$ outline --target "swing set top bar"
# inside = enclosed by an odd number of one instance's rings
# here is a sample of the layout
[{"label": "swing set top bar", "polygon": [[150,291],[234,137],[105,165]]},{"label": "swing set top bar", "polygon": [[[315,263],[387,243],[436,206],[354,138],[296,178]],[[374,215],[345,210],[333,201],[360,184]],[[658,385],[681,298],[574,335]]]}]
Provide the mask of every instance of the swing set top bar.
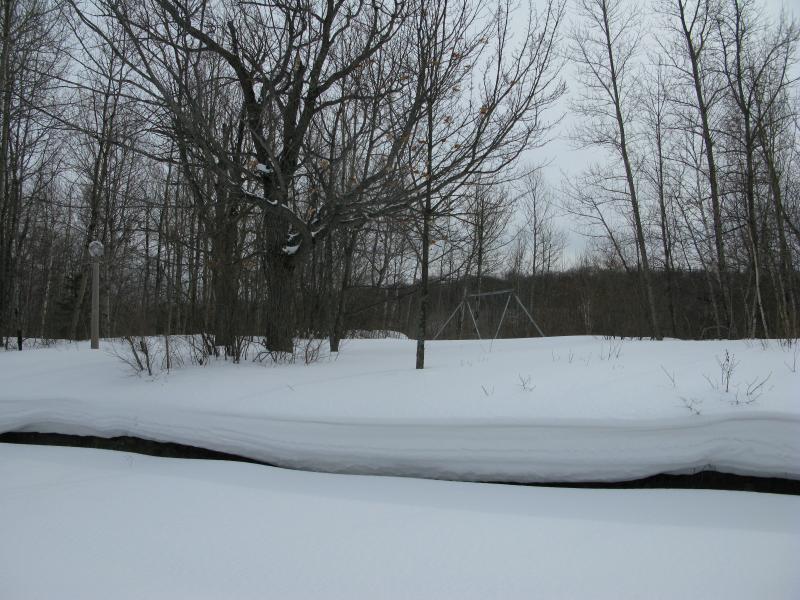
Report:
[{"label": "swing set top bar", "polygon": [[487,296],[498,295],[512,293],[515,291],[512,289],[506,289],[504,290],[492,291],[488,292],[474,293],[468,294],[469,297],[476,297]]}]

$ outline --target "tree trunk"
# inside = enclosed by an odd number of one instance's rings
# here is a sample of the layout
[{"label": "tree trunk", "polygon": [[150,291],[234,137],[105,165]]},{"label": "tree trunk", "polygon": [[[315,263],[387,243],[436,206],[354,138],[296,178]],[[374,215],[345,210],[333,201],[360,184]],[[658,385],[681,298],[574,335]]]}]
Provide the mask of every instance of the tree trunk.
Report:
[{"label": "tree trunk", "polygon": [[784,326],[784,337],[789,338],[797,337],[797,316],[794,283],[794,268],[790,249],[786,237],[784,211],[780,175],[776,167],[774,157],[774,150],[770,148],[764,128],[761,127],[761,144],[767,168],[769,185],[774,206],[779,248],[779,259],[780,263],[778,280],[780,288],[778,292]]},{"label": "tree trunk", "polygon": [[619,148],[624,165],[630,201],[634,218],[635,232],[638,247],[641,258],[641,276],[645,292],[652,335],[656,339],[661,339],[649,264],[638,199],[633,175],[633,171],[629,157],[620,94],[618,87],[617,75],[608,19],[607,8],[604,1],[602,7],[603,12],[604,32],[610,67],[612,93],[619,136]]},{"label": "tree trunk", "polygon": [[267,287],[265,335],[266,347],[272,352],[292,354],[294,350],[295,320],[295,265],[291,257],[278,254],[268,254],[265,261],[265,278]]},{"label": "tree trunk", "polygon": [[657,176],[659,208],[663,250],[664,254],[664,265],[667,287],[667,297],[670,316],[671,332],[672,337],[677,337],[677,332],[674,296],[674,288],[672,268],[672,243],[670,237],[669,225],[667,215],[664,175],[664,163],[661,126],[659,122],[656,134],[656,139],[658,162],[658,172]]},{"label": "tree trunk", "polygon": [[677,0],[683,32],[692,69],[692,77],[698,111],[701,121],[701,128],[707,165],[712,207],[712,215],[715,247],[717,256],[716,266],[720,289],[720,297],[727,322],[727,338],[732,338],[734,330],[732,298],[727,267],[717,169],[712,135],[709,116],[709,109],[702,86],[702,79],[700,69],[700,54],[695,44],[690,30],[686,20],[684,0]]},{"label": "tree trunk", "polygon": [[425,343],[427,335],[427,322],[429,302],[429,274],[430,222],[433,215],[432,178],[433,132],[433,115],[430,101],[427,105],[427,131],[426,190],[422,215],[423,220],[422,237],[421,263],[420,299],[417,329],[416,369],[424,369],[425,351]]},{"label": "tree trunk", "polygon": [[421,262],[420,299],[418,311],[416,361],[416,369],[423,369],[425,358],[425,344],[427,332],[427,315],[429,300],[429,256],[430,234],[430,220],[431,200],[429,195],[425,201],[425,207],[423,213],[423,220]]},{"label": "tree trunk", "polygon": [[4,0],[3,5],[3,35],[0,59],[0,93],[2,93],[2,105],[0,121],[0,335],[4,334],[4,320],[10,316],[11,294],[13,274],[11,251],[15,232],[10,225],[9,214],[11,210],[8,186],[8,160],[11,124],[11,105],[13,93],[13,84],[11,80],[10,56],[13,42],[11,33],[12,5],[11,0]]},{"label": "tree trunk", "polygon": [[338,291],[336,303],[336,310],[332,321],[332,325],[329,339],[331,352],[338,352],[342,333],[344,315],[346,303],[346,291],[349,285],[352,269],[352,260],[358,232],[353,230],[348,237],[344,250],[344,263],[341,284]]}]

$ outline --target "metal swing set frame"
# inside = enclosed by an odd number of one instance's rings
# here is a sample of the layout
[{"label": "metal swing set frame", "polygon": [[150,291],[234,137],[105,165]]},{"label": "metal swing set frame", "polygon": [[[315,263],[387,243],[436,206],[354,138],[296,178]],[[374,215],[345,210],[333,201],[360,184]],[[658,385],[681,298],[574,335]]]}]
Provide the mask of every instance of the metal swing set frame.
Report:
[{"label": "metal swing set frame", "polygon": [[435,341],[457,313],[465,307],[468,311],[470,316],[479,340],[483,339],[469,301],[470,298],[476,298],[490,296],[496,296],[506,294],[507,297],[501,317],[494,335],[492,341],[496,339],[499,334],[502,325],[512,299],[516,300],[517,303],[541,336],[546,337],[532,316],[513,289],[506,289],[495,291],[469,294],[465,295],[433,338]]}]

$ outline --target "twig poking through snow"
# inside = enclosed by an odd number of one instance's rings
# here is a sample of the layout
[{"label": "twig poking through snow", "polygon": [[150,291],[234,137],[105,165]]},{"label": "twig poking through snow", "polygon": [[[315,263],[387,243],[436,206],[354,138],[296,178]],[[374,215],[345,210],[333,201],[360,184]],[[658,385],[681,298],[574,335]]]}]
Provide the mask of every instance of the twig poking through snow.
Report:
[{"label": "twig poking through snow", "polygon": [[790,371],[790,372],[795,373],[797,372],[798,362],[798,357],[800,353],[800,346],[794,343],[793,347],[794,347],[792,364],[791,365],[786,360],[784,363]]},{"label": "twig poking through snow", "polygon": [[676,382],[674,371],[670,373],[665,369],[663,365],[660,365],[661,370],[662,370],[670,381],[673,389],[677,389]]},{"label": "twig poking through snow", "polygon": [[771,371],[767,376],[759,380],[757,376],[753,381],[749,382],[747,387],[745,404],[749,404],[754,402],[763,394],[764,386],[773,373]]},{"label": "twig poking through snow", "polygon": [[724,386],[726,394],[729,392],[731,377],[739,362],[735,360],[734,355],[730,354],[726,348],[724,359],[716,358],[721,370],[721,382]]},{"label": "twig poking through snow", "polygon": [[532,392],[536,387],[535,385],[531,386],[531,376],[529,375],[523,378],[521,374],[518,376],[520,383],[518,384],[523,392]]},{"label": "twig poking through snow", "polygon": [[715,382],[707,375],[703,373],[703,376],[709,384],[712,389],[716,391],[723,391],[729,394],[732,375],[739,364],[739,361],[736,361],[734,356],[725,348],[724,358],[716,357],[717,363],[720,369],[720,378],[719,383]]},{"label": "twig poking through snow", "polygon": [[697,405],[703,404],[701,400],[694,398],[689,398],[681,396],[680,398],[683,404],[684,408],[690,411],[692,415],[696,416],[700,416],[701,412]]},{"label": "twig poking through snow", "polygon": [[616,342],[610,342],[607,351],[604,343],[601,346],[600,359],[603,360],[619,359],[623,343],[621,340]]}]

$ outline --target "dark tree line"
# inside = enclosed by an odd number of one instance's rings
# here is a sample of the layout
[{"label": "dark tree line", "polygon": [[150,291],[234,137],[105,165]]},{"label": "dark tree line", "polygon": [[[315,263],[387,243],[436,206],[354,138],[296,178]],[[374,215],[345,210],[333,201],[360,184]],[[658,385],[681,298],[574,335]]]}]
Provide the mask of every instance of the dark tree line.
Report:
[{"label": "dark tree line", "polygon": [[[82,339],[88,335],[88,242],[99,238],[107,249],[101,265],[102,336],[203,333],[212,351],[239,359],[243,340],[257,338],[274,357],[292,352],[297,337],[328,337],[333,350],[348,332],[359,329],[399,330],[418,340],[417,367],[424,365],[424,343],[468,293],[513,287],[547,332],[700,337],[771,336],[797,337],[800,241],[800,171],[796,26],[789,18],[770,23],[750,3],[738,0],[662,0],[648,8],[648,22],[658,22],[658,44],[645,41],[644,20],[625,0],[582,0],[573,6],[550,0],[527,12],[477,0],[325,0],[305,2],[220,0],[2,0],[0,36],[0,336]],[[521,159],[524,152],[545,145],[559,116],[556,104],[566,90],[560,74],[568,54],[582,75],[572,90],[581,123],[574,136],[583,144],[603,146],[605,160],[555,189]],[[578,265],[565,272],[566,237],[554,218],[564,207],[584,224],[591,246]],[[490,299],[475,305],[480,327],[495,328],[500,315]],[[526,324],[512,316],[501,335],[531,335]],[[452,338],[474,335],[461,316],[444,333]],[[572,27],[571,46],[560,43]]]}]

